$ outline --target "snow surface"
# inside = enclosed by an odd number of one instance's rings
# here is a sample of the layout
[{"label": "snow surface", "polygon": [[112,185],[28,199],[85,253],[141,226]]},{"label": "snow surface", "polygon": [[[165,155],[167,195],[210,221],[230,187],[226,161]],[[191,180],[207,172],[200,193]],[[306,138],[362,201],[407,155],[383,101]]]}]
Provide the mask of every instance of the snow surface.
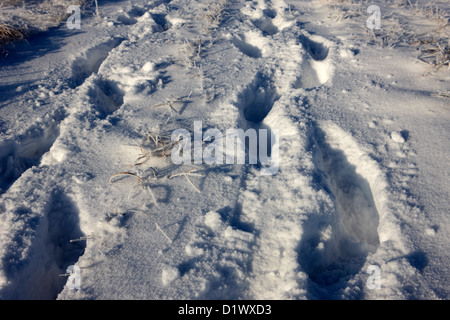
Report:
[{"label": "snow surface", "polygon": [[[426,64],[418,62],[415,50],[407,43],[414,30],[433,30],[434,18],[417,9],[394,1],[378,1],[382,11],[382,32],[392,36],[380,44],[381,37],[366,28],[368,2],[359,1],[357,15],[344,15],[332,1],[258,0],[253,1],[141,0],[135,1],[100,1],[100,20],[84,12],[81,30],[69,30],[64,24],[6,48],[0,67],[0,298],[4,299],[448,299],[450,294],[449,147],[449,100],[440,93],[449,91],[449,74],[447,65],[432,73]],[[279,168],[275,175],[262,175],[265,164],[174,164],[169,156],[148,156],[155,134],[169,140],[173,130],[184,129],[194,133],[194,121],[201,121],[203,131],[214,128],[224,133],[229,129],[266,129],[279,134],[262,138],[279,157]],[[81,289],[73,289],[64,273],[71,264],[81,269]],[[379,267],[381,286],[378,290],[367,285],[372,265]],[[447,2],[433,2],[446,12],[450,9]]]}]

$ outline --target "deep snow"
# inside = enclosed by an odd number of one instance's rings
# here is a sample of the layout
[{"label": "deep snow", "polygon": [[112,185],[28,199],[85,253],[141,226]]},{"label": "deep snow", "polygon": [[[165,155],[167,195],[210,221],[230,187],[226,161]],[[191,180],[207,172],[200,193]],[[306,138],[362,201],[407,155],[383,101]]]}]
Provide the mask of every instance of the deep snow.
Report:
[{"label": "deep snow", "polygon": [[[426,12],[427,4],[417,2],[416,8],[394,1],[380,1],[382,29],[372,34],[366,25],[368,4],[364,1],[347,2],[276,0],[236,1],[141,0],[100,2],[100,20],[92,16],[92,10],[82,15],[82,30],[69,30],[65,24],[6,48],[9,54],[0,59],[0,298],[5,299],[448,299],[450,286],[449,253],[449,106],[448,65],[435,71],[417,59],[417,53],[409,43],[420,36],[431,37],[437,19]],[[217,163],[174,164],[170,155],[170,138],[173,131],[183,129],[195,135],[195,122],[201,122],[203,133],[224,133],[230,129],[256,129],[259,148],[268,147],[270,156],[278,155],[279,166],[274,174],[262,175],[267,167],[259,157],[257,164]],[[73,264],[81,269],[80,290],[67,285],[66,269]],[[379,270],[380,289],[367,285],[373,266]],[[434,2],[446,15],[448,3]],[[150,151],[164,145],[168,153]],[[213,147],[213,141],[205,141],[200,148]]]}]

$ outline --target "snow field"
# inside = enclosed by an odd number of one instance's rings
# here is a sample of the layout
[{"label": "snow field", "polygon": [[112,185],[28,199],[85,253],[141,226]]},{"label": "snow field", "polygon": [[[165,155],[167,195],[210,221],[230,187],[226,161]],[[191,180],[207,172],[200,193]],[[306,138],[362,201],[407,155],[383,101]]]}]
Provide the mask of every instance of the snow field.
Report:
[{"label": "snow field", "polygon": [[[413,247],[402,226],[407,212],[420,216],[419,206],[411,200],[409,184],[417,174],[417,167],[411,161],[410,131],[385,118],[372,116],[361,111],[374,146],[347,128],[353,119],[339,125],[341,103],[350,110],[370,96],[387,90],[380,79],[366,80],[367,92],[346,100],[345,96],[360,85],[342,85],[342,67],[355,72],[361,67],[357,51],[346,37],[330,39],[304,30],[301,16],[316,9],[303,3],[289,4],[282,0],[242,2],[160,1],[104,7],[103,19],[92,24],[95,42],[79,37],[81,50],[70,54],[63,84],[56,89],[56,77],[50,73],[48,87],[36,91],[37,99],[52,107],[45,113],[40,103],[33,106],[42,116],[27,122],[28,128],[20,134],[4,132],[0,157],[1,186],[0,296],[5,298],[112,299],[341,299],[435,297],[421,288],[410,289],[414,282],[425,284],[420,268],[424,257]],[[164,139],[177,129],[193,130],[194,121],[202,121],[206,129],[266,129],[277,134],[263,141],[270,154],[278,154],[279,167],[275,175],[261,175],[262,161],[255,165],[174,165],[168,155],[148,156],[158,137]],[[70,289],[60,275],[74,263],[82,269],[81,290]],[[368,268],[375,265],[382,269],[381,289],[367,288]],[[439,228],[417,217],[429,237],[435,237]],[[379,162],[374,155],[386,156]]]}]

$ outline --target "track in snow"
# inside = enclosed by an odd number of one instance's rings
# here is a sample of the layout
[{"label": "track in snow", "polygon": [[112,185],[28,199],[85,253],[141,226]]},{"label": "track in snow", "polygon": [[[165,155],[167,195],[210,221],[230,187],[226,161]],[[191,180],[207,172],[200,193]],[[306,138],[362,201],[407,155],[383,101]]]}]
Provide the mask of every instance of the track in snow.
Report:
[{"label": "track in snow", "polygon": [[347,283],[352,277],[360,272],[365,263],[368,254],[375,252],[380,243],[378,232],[379,216],[370,184],[366,178],[359,173],[355,164],[350,163],[344,151],[330,145],[326,138],[325,132],[318,126],[314,124],[313,135],[313,149],[315,149],[315,161],[317,169],[316,182],[327,191],[335,204],[335,214],[326,220],[307,220],[304,225],[305,232],[299,247],[299,263],[306,272],[312,282],[311,293],[318,298],[338,298],[341,290],[346,287]]},{"label": "track in snow", "polygon": [[[190,285],[203,284],[193,290],[197,298],[235,299],[260,297],[266,294],[273,298],[299,297],[299,271],[305,272],[308,279],[307,296],[314,298],[338,298],[352,278],[361,273],[369,254],[375,251],[380,244],[378,232],[379,217],[373,185],[348,155],[349,149],[339,148],[327,135],[340,132],[322,128],[299,113],[290,103],[296,99],[288,95],[320,88],[331,79],[333,62],[328,45],[318,37],[305,34],[299,36],[300,30],[295,29],[296,43],[280,59],[277,55],[286,45],[283,33],[289,23],[282,17],[283,8],[272,9],[270,1],[255,1],[261,9],[250,12],[246,26],[250,31],[232,35],[228,40],[231,48],[257,70],[250,81],[236,92],[236,100],[231,103],[237,114],[236,122],[243,130],[254,129],[258,132],[256,150],[266,147],[269,158],[275,145],[285,141],[274,141],[271,132],[277,126],[300,125],[294,120],[302,120],[313,127],[311,136],[299,137],[307,133],[297,128],[299,134],[290,141],[282,156],[286,159],[294,155],[294,165],[286,166],[279,175],[264,180],[254,175],[254,166],[244,171],[239,191],[243,196],[234,208],[227,207],[202,213],[196,221],[191,239],[185,249],[188,259],[162,270],[162,285],[167,287],[185,281]],[[117,51],[123,54],[121,44],[129,40],[117,36],[88,50],[74,61],[69,81],[74,92],[86,94],[79,100],[86,102],[99,120],[103,120],[121,108],[125,109],[128,94],[144,91],[142,101],[147,101],[163,72],[151,79],[146,73],[150,69],[157,74],[158,64],[148,69],[135,63],[136,70],[115,74],[108,64]],[[82,236],[77,205],[62,188],[55,188],[50,196],[41,224],[41,233],[36,242],[46,253],[44,262],[35,264],[45,269],[51,287],[45,287],[45,294],[53,297],[63,288],[62,280],[56,277],[57,273],[62,273],[67,266],[76,262],[85,248],[85,242],[76,248],[68,241]],[[49,150],[59,135],[59,124],[51,125],[40,134],[23,139],[21,148],[11,143],[2,159],[2,176],[1,187],[7,189],[25,170],[39,163],[39,159]],[[284,208],[281,199],[290,200],[311,191],[310,185],[302,184],[310,178],[332,201],[333,211],[321,216],[295,212],[297,206]],[[136,7],[117,16],[117,22],[129,27],[130,33],[140,31],[138,27],[145,17],[148,8]],[[172,28],[168,12],[149,12],[150,31],[159,35]],[[154,183],[157,198],[163,205],[170,205],[171,191],[161,184]],[[302,138],[309,139],[315,156],[311,164],[301,157],[310,150],[292,150],[288,148],[304,147]],[[305,169],[297,162],[298,158],[314,168],[315,177],[301,177]],[[131,81],[141,76],[148,91],[137,90],[139,83]],[[259,135],[259,129],[267,129],[269,134],[265,137]],[[165,189],[166,198],[158,197],[159,189]],[[105,154],[105,163],[110,164],[114,161]],[[247,156],[251,157],[251,147],[247,145]],[[281,189],[273,191],[271,182]],[[284,91],[288,82],[291,92]],[[293,70],[282,69],[288,64]],[[157,1],[154,6],[167,2]],[[154,208],[145,204],[143,209]],[[200,49],[198,57],[204,58]],[[293,81],[285,81],[286,75]],[[150,256],[156,252],[146,252]]]},{"label": "track in snow", "polygon": [[4,141],[0,147],[0,194],[6,192],[23,173],[32,167],[40,164],[43,155],[49,151],[59,135],[59,128],[61,123],[67,115],[62,108],[58,108],[53,114],[48,116],[45,120],[37,122],[34,126],[32,126],[22,135],[16,137],[14,141]]},{"label": "track in snow", "polygon": [[103,63],[107,58],[111,51],[119,46],[124,40],[123,38],[113,38],[92,48],[88,50],[81,56],[75,59],[75,60],[72,64],[72,78],[71,82],[74,89],[84,83],[84,81],[92,75],[98,73],[100,68]]},{"label": "track in snow", "polygon": [[273,105],[280,97],[275,86],[270,73],[264,72],[258,72],[252,83],[248,85],[245,89],[239,96],[237,104],[239,109],[241,110],[241,126],[243,130],[253,129],[256,133],[257,145],[252,148],[248,145],[248,141],[246,141],[246,147],[249,157],[253,157],[257,158],[257,163],[259,164],[264,161],[258,157],[266,155],[270,157],[272,152],[272,148],[275,142],[273,139],[273,135],[270,127],[264,123],[264,120],[272,109]]}]

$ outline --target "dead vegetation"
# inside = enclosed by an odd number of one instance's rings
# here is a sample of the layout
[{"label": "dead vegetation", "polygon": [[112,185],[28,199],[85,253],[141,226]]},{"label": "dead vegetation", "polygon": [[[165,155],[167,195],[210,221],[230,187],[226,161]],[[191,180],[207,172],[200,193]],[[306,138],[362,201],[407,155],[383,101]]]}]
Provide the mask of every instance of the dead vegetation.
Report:
[{"label": "dead vegetation", "polygon": [[71,5],[83,6],[87,0],[0,0],[0,53],[5,50],[1,47],[13,42],[22,40],[35,33],[48,30],[50,28],[56,26],[69,16],[66,9]]},{"label": "dead vegetation", "polygon": [[10,26],[6,25],[0,25],[0,46],[4,45],[16,40],[20,40],[24,37],[22,32]]},{"label": "dead vegetation", "polygon": [[[203,177],[198,168],[192,168],[179,172],[167,174],[167,172],[172,172],[178,168],[177,166],[166,166],[164,159],[170,158],[172,152],[181,144],[180,137],[173,140],[171,135],[166,135],[152,132],[148,132],[145,136],[139,147],[140,152],[137,158],[133,164],[128,166],[131,170],[118,172],[114,174],[110,177],[110,183],[114,183],[122,179],[119,177],[132,177],[138,180],[135,188],[145,191],[151,198],[155,206],[158,206],[157,198],[152,190],[152,183],[158,180],[167,178],[168,180],[178,177],[184,177],[187,181],[197,192],[201,192],[200,188],[192,181],[191,177]],[[157,168],[153,167],[153,163],[148,163],[156,160],[159,166],[163,165],[163,168]]]},{"label": "dead vegetation", "polygon": [[[381,3],[381,28],[377,30],[368,30],[363,22],[370,16],[366,11],[371,2],[367,0],[320,0],[327,5],[330,10],[330,17],[339,23],[346,21],[348,23],[359,23],[369,37],[367,40],[369,44],[379,45],[384,48],[393,48],[401,46],[414,47],[417,51],[417,60],[429,66],[429,70],[423,74],[428,75],[441,69],[446,66],[449,66],[450,54],[450,44],[448,38],[450,26],[450,17],[447,11],[440,8],[439,4],[436,0],[432,0],[426,3],[421,3],[417,0],[392,0]],[[416,23],[410,23],[410,21],[421,21],[420,28],[415,27]]]},{"label": "dead vegetation", "polygon": [[436,71],[445,66],[450,67],[450,40],[448,43],[444,43],[444,41],[440,41],[433,39],[429,40],[422,40],[414,42],[413,45],[416,45],[420,53],[417,59],[422,62],[430,66],[432,72]]}]

